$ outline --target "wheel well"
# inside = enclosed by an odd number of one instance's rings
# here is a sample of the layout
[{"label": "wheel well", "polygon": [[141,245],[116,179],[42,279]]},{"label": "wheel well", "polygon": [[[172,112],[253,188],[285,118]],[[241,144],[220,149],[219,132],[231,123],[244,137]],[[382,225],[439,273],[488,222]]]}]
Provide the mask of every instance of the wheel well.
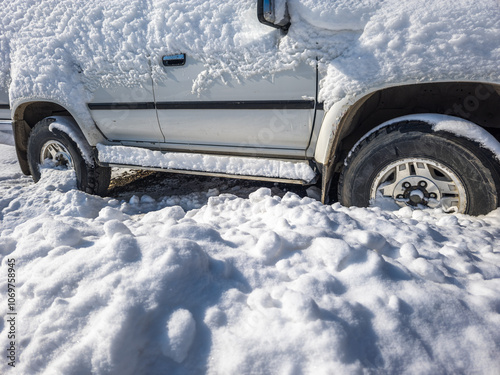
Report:
[{"label": "wheel well", "polygon": [[27,175],[31,174],[27,160],[27,147],[28,139],[32,129],[38,122],[47,117],[55,115],[64,116],[70,115],[68,111],[63,107],[55,103],[47,102],[30,102],[22,104],[16,108],[13,118],[14,126],[14,135],[17,155],[22,172]]},{"label": "wheel well", "polygon": [[32,129],[38,122],[47,117],[55,115],[63,116],[65,115],[69,115],[69,112],[63,107],[55,103],[47,102],[29,102],[21,105],[17,108],[14,114],[14,121],[25,121],[27,125]]},{"label": "wheel well", "polygon": [[399,86],[383,89],[370,94],[363,98],[349,110],[342,120],[337,137],[338,143],[334,149],[335,157],[332,176],[330,197],[336,196],[336,187],[344,160],[351,149],[362,136],[375,127],[386,121],[402,116],[413,114],[426,113],[444,114],[462,118],[472,122],[484,128],[500,142],[500,85],[496,85],[474,82],[440,82]]},{"label": "wheel well", "polygon": [[349,117],[353,119],[342,127],[340,137],[342,144],[342,149],[350,149],[368,131],[386,121],[405,115],[423,113],[433,113],[450,115],[468,120],[486,129],[499,140],[500,137],[500,86],[480,83],[457,83],[436,83],[400,86],[384,89],[374,93]]}]

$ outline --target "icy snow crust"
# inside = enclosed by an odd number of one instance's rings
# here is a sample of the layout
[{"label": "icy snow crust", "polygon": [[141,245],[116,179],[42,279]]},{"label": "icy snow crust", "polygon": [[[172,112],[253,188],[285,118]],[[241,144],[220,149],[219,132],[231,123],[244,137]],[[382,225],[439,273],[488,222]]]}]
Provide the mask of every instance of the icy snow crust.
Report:
[{"label": "icy snow crust", "polygon": [[229,0],[224,2],[201,0],[136,0],[125,3],[117,0],[100,1],[96,0],[14,0],[5,2],[0,10],[0,85],[10,83],[10,102],[39,95],[73,107],[82,118],[90,119],[85,103],[91,100],[93,91],[101,85],[108,86],[120,85],[137,86],[149,77],[149,60],[153,61],[153,79],[162,79],[155,71],[163,54],[184,52],[207,67],[193,82],[193,92],[205,91],[214,81],[243,80],[255,75],[268,75],[279,71],[292,69],[304,61],[314,65],[317,57],[324,77],[321,83],[320,97],[328,106],[347,95],[358,95],[384,85],[432,80],[488,80],[500,82],[498,63],[500,59],[500,3],[495,0],[481,0],[473,2],[462,0],[403,1],[347,0],[328,1],[288,0],[292,23],[287,35],[281,38],[278,31],[257,22],[255,0]]},{"label": "icy snow crust", "polygon": [[164,153],[140,148],[120,146],[110,146],[98,144],[97,149],[99,153],[99,160],[105,163],[113,164],[132,165],[177,170],[204,171],[237,175],[258,176],[296,180],[302,180],[305,182],[309,182],[313,180],[315,176],[314,172],[307,162],[301,163],[296,163],[284,161],[242,157],[236,157],[182,153]]},{"label": "icy snow crust", "polygon": [[[337,204],[330,206],[289,193],[282,198],[272,196],[267,188],[258,190],[245,199],[230,195],[212,196],[188,212],[196,198],[183,197],[184,208],[172,204],[171,196],[157,201],[147,196],[133,198],[128,202],[92,196],[76,190],[72,172],[43,169],[41,182],[35,184],[19,170],[11,141],[0,144],[0,274],[7,275],[7,259],[16,259],[16,337],[17,361],[15,370],[8,367],[5,358],[0,363],[1,374],[184,374],[188,373],[229,374],[345,374],[362,373],[423,374],[464,373],[499,374],[500,363],[500,209],[478,218],[458,214],[446,215],[437,210],[413,211],[409,208],[387,213],[377,208],[344,208]],[[9,324],[0,320],[0,348],[7,348]],[[1,297],[0,316],[7,316],[7,300]],[[0,277],[0,290],[7,291],[7,277]]]}]

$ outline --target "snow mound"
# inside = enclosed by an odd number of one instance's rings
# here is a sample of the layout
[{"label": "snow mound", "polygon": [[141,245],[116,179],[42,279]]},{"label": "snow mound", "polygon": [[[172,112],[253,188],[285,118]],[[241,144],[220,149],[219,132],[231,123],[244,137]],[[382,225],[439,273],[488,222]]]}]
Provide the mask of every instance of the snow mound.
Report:
[{"label": "snow mound", "polygon": [[[165,202],[138,198],[134,203],[90,196],[70,187],[71,176],[63,171],[51,171],[60,175],[60,180],[44,178],[37,184],[13,178],[13,172],[1,170],[0,259],[4,270],[8,259],[16,259],[18,359],[15,370],[21,373],[90,373],[101,374],[174,373],[330,373],[349,374],[355,372],[396,373],[496,373],[500,368],[497,354],[500,348],[500,210],[478,218],[458,214],[446,215],[438,210],[414,211],[407,208],[388,213],[376,208],[346,208],[339,205],[325,206],[315,200],[290,193],[281,198],[272,195],[269,189],[259,189],[247,199],[226,194],[210,197],[206,205],[188,212],[178,206],[164,207]],[[0,345],[7,346],[7,324],[0,323]],[[2,373],[14,373],[3,361],[0,366]],[[16,158],[12,146],[7,147],[9,158]],[[1,304],[0,311],[5,317],[7,305]],[[0,288],[7,288],[5,277],[0,283]]]},{"label": "snow mound", "polygon": [[188,310],[180,309],[174,312],[169,319],[166,329],[167,331],[162,347],[162,351],[165,356],[169,357],[179,364],[184,361],[193,342],[196,334],[196,323],[191,313]]}]

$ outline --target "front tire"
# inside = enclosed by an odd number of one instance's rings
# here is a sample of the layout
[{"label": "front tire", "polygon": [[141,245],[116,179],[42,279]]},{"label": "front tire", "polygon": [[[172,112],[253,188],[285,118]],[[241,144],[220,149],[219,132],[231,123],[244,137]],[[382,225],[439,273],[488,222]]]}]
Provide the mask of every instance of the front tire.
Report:
[{"label": "front tire", "polygon": [[27,154],[29,167],[34,181],[38,182],[41,177],[40,167],[48,158],[50,162],[45,164],[58,169],[74,169],[76,176],[77,188],[90,194],[104,195],[108,188],[112,169],[98,166],[92,159],[90,163],[82,156],[80,149],[71,136],[64,131],[55,127],[51,128],[50,126],[55,120],[51,118],[46,118],[37,123],[33,129],[29,137]]},{"label": "front tire", "polygon": [[420,121],[405,121],[390,125],[378,130],[359,143],[351,152],[347,160],[339,181],[339,200],[343,205],[364,207],[385,200],[390,200],[399,207],[410,206],[418,208],[441,208],[446,212],[455,212],[476,215],[485,214],[497,208],[499,203],[499,193],[500,181],[498,166],[490,152],[472,141],[446,132],[434,132],[430,124]]}]

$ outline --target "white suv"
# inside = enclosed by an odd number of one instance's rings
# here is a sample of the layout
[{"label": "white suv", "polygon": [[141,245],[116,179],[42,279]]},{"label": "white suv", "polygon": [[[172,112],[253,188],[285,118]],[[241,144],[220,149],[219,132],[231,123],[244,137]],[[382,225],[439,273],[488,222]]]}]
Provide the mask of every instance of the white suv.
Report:
[{"label": "white suv", "polygon": [[[157,28],[155,43],[138,45],[137,57],[145,58],[139,67],[126,63],[131,50],[117,50],[124,62],[118,71],[137,71],[132,85],[95,68],[100,60],[68,65],[75,75],[69,83],[55,74],[46,91],[20,85],[36,64],[12,72],[9,88],[10,106],[6,92],[0,94],[0,117],[12,119],[19,162],[24,173],[32,175],[35,181],[40,180],[40,165],[49,159],[56,165],[75,169],[79,188],[90,193],[105,194],[110,178],[110,167],[124,167],[317,185],[322,189],[322,202],[337,198],[344,205],[366,206],[375,203],[404,207],[440,207],[447,212],[482,214],[499,207],[500,177],[498,155],[500,132],[500,76],[497,63],[494,70],[480,66],[472,75],[465,64],[461,73],[452,63],[449,70],[437,59],[434,66],[430,58],[425,73],[404,61],[410,47],[400,53],[401,66],[377,66],[381,61],[414,37],[405,27],[395,26],[376,35],[388,35],[386,42],[373,37],[368,44],[365,39],[376,31],[377,7],[366,9],[352,2],[352,13],[344,8],[332,10],[338,25],[328,26],[324,13],[335,5],[326,5],[322,12],[305,9],[312,2],[296,0],[258,0],[254,21],[240,8],[249,2],[227,1],[225,12],[246,21],[251,30],[244,34],[245,25],[220,27],[216,37],[230,42],[220,48],[221,53],[205,38],[195,35],[192,40],[209,44],[183,43],[196,26],[210,33],[210,22],[220,22],[208,8],[207,15],[177,12],[175,20],[145,14],[146,30]],[[162,35],[162,23],[174,23],[169,30],[184,34]],[[77,47],[69,46],[60,53],[74,56]],[[67,85],[72,85],[71,94],[58,98]],[[372,69],[374,79],[361,82],[358,75],[369,76]],[[111,50],[100,59],[113,59]],[[489,48],[500,50],[498,40]],[[105,33],[107,29],[96,22],[95,26]],[[413,15],[409,13],[404,17],[410,24]],[[230,69],[238,60],[235,75]],[[213,53],[203,57],[205,49]],[[428,51],[420,51],[423,60]]]}]

